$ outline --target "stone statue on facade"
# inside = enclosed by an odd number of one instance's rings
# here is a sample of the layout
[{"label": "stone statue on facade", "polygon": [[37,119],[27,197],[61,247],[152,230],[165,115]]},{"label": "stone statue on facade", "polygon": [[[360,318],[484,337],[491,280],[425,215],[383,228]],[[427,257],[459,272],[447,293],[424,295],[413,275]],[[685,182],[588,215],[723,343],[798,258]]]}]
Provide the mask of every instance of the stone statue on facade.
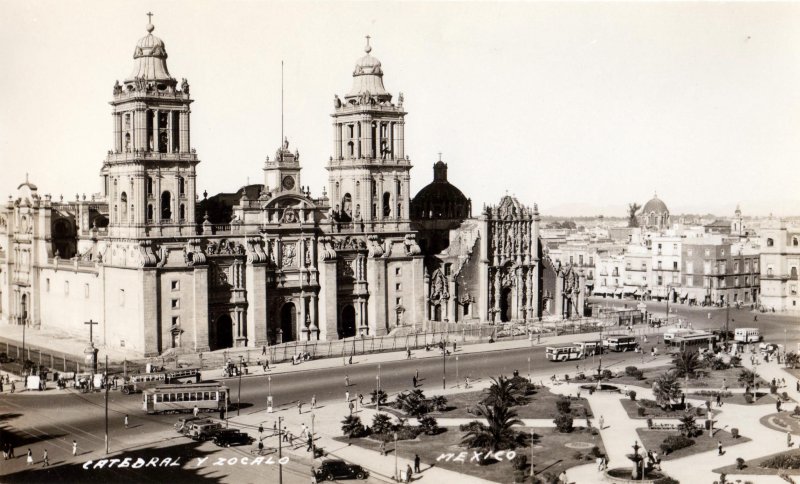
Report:
[{"label": "stone statue on facade", "polygon": [[118,95],[122,92],[122,88],[118,80],[117,80],[113,88],[113,93],[114,95]]},{"label": "stone statue on facade", "polygon": [[190,87],[188,82],[186,78],[182,78],[181,89],[184,94],[189,95],[190,91]]}]

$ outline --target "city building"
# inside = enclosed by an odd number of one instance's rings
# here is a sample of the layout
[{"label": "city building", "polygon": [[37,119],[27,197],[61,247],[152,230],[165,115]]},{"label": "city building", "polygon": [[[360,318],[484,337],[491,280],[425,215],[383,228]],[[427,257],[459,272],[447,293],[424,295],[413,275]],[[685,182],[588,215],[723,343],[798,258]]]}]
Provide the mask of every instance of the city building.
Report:
[{"label": "city building", "polygon": [[771,219],[762,224],[760,232],[761,255],[760,282],[760,304],[763,309],[778,311],[800,312],[800,304],[798,272],[800,272],[800,227],[790,227],[782,220]]},{"label": "city building", "polygon": [[652,197],[644,206],[639,214],[639,226],[649,230],[661,230],[670,228],[670,218],[669,211],[666,204],[659,199],[657,194]]},{"label": "city building", "polygon": [[723,306],[727,304],[736,305],[752,305],[758,301],[759,287],[759,249],[726,236],[708,234],[704,236],[684,239],[681,249],[683,265],[682,286],[679,290],[679,301],[694,304]]}]

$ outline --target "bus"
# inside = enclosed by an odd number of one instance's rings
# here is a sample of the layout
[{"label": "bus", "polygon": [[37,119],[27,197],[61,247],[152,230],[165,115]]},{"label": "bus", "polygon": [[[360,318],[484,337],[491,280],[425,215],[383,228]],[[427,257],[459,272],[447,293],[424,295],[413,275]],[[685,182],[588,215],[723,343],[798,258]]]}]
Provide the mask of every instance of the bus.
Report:
[{"label": "bus", "polygon": [[762,339],[760,332],[758,328],[736,328],[734,332],[734,340],[743,343],[760,342]]},{"label": "bus", "polygon": [[146,389],[154,387],[158,385],[173,384],[199,383],[201,375],[199,368],[182,368],[178,369],[168,370],[152,373],[148,373],[129,375],[127,379],[121,387],[121,391],[125,394],[136,393],[141,392]]},{"label": "bus", "polygon": [[717,340],[717,336],[712,333],[705,331],[697,330],[677,335],[673,339],[664,342],[667,344],[668,348],[683,351],[689,349],[689,350],[712,349]]},{"label": "bus", "polygon": [[229,392],[227,387],[219,383],[202,383],[198,384],[175,384],[159,385],[143,391],[143,410],[149,414],[165,412],[191,412],[196,406],[200,411],[215,412],[227,408],[229,397]]},{"label": "bus", "polygon": [[603,345],[608,351],[621,352],[625,352],[631,350],[635,350],[638,346],[635,336],[609,336],[603,341]]},{"label": "bus", "polygon": [[665,342],[669,342],[677,336],[683,334],[692,332],[687,328],[670,328],[663,334],[663,338]]},{"label": "bus", "polygon": [[603,342],[600,340],[593,341],[575,342],[572,344],[580,348],[584,358],[590,356],[602,354],[603,350]]},{"label": "bus", "polygon": [[583,354],[581,348],[575,345],[564,345],[566,346],[552,347],[546,347],[546,356],[549,361],[563,361],[579,359],[583,359]]}]

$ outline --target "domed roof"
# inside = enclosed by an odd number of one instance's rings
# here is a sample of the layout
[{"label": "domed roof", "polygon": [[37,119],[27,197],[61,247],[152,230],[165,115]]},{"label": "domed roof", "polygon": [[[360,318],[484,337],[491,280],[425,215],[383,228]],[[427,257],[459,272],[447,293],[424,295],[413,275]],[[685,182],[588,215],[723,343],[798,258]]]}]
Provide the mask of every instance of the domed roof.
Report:
[{"label": "domed roof", "polygon": [[[427,218],[432,217],[458,217],[467,216],[470,202],[462,191],[447,181],[447,164],[439,160],[434,166],[434,181],[421,189],[413,198],[411,202],[411,212],[417,217]],[[453,210],[448,213],[449,207]]]},{"label": "domed roof", "polygon": [[372,48],[369,44],[369,36],[367,36],[367,44],[364,49],[366,55],[359,58],[353,72],[353,83],[349,92],[345,95],[345,99],[355,98],[365,94],[376,97],[381,101],[391,99],[391,94],[387,92],[383,84],[382,78],[383,74],[382,70],[381,63],[378,59],[370,55]]},{"label": "domed roof", "polygon": [[131,80],[139,78],[149,80],[174,81],[168,71],[166,60],[168,56],[166,51],[164,42],[159,38],[151,34],[155,27],[151,24],[146,25],[147,34],[138,41],[134,51],[135,66],[127,80]]},{"label": "domed roof", "polygon": [[669,213],[668,209],[664,202],[657,197],[655,194],[654,197],[646,203],[642,211],[643,214],[647,214],[652,212],[657,213]]}]

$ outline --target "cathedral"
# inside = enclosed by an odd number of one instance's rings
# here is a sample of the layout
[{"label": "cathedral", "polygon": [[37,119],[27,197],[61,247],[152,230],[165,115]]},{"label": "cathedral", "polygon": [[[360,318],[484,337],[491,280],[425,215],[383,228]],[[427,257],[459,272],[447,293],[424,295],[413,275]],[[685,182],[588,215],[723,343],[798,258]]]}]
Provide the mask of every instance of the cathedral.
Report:
[{"label": "cathedral", "polygon": [[411,160],[405,149],[405,113],[402,92],[395,96],[385,89],[383,68],[368,43],[354,67],[350,90],[333,100],[332,151],[327,163],[328,185],[317,199],[303,183],[300,153],[286,140],[263,162],[264,184],[247,185],[235,192],[197,197],[196,167],[200,160],[192,145],[190,84],[172,77],[168,69],[166,46],[149,23],[133,52],[134,66],[129,76],[112,87],[113,144],[101,166],[102,187],[99,196],[54,199],[27,179],[0,209],[0,323],[52,328],[80,336],[85,333],[84,321],[98,321],[99,344],[131,349],[144,356],[158,355],[171,348],[194,351],[279,344],[294,341],[332,340],[362,335],[384,336],[400,328],[424,330],[429,322],[472,323],[532,322],[544,317],[571,317],[582,313],[581,273],[550,263],[539,241],[539,213],[508,194],[473,217],[471,200],[447,181],[447,164],[440,160],[433,165],[434,181],[412,198],[410,191]]}]

